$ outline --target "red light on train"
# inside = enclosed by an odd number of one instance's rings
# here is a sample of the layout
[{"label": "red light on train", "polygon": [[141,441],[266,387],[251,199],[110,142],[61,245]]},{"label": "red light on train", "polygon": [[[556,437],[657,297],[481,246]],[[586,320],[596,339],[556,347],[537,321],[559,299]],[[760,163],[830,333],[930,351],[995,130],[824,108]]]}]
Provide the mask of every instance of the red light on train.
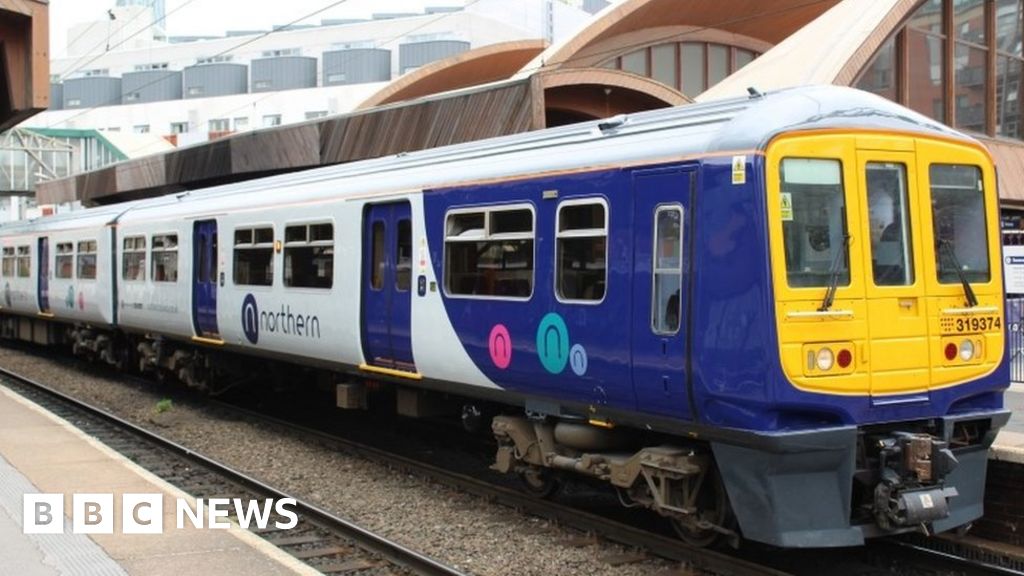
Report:
[{"label": "red light on train", "polygon": [[953,361],[957,356],[959,351],[957,346],[953,343],[948,343],[945,347],[944,352],[945,356],[948,361]]},{"label": "red light on train", "polygon": [[839,367],[845,369],[851,364],[852,360],[852,354],[849,350],[843,349],[838,353],[837,358],[837,362]]}]

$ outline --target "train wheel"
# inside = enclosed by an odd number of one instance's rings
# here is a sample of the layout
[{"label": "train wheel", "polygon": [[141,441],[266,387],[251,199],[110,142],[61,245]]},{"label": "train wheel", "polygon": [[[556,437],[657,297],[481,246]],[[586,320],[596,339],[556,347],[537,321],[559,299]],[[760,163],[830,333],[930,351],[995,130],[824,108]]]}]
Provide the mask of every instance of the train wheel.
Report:
[{"label": "train wheel", "polygon": [[519,473],[519,477],[525,489],[530,493],[541,498],[549,498],[555,495],[561,487],[561,483],[555,474],[548,469],[536,467],[532,467],[527,470]]},{"label": "train wheel", "polygon": [[713,468],[708,474],[697,498],[696,504],[698,511],[694,516],[688,520],[676,518],[671,519],[672,526],[679,537],[688,544],[695,547],[710,547],[726,535],[721,530],[717,530],[709,526],[715,526],[732,530],[733,516],[724,485],[717,470]]}]

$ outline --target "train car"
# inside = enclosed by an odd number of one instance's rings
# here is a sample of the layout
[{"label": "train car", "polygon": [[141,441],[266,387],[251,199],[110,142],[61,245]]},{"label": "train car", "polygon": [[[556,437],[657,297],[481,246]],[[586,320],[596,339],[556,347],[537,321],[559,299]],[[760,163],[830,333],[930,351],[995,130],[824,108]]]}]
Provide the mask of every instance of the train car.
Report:
[{"label": "train car", "polygon": [[[499,446],[494,469],[519,474],[536,492],[547,493],[564,473],[609,482],[625,500],[669,517],[684,540],[701,545],[726,536],[791,547],[858,545],[867,538],[913,530],[939,532],[965,525],[981,515],[988,447],[1009,416],[1001,401],[1008,384],[997,194],[992,160],[977,141],[876,96],[841,87],[808,87],[634,115],[246,182],[135,204],[117,218],[112,298],[117,327],[137,365],[214,391],[263,359],[304,367],[338,386],[339,406],[360,407],[364,395],[389,385],[397,390],[400,413],[427,412],[429,394],[459,401],[471,420],[484,402],[500,408],[491,425]],[[292,386],[307,385],[309,372],[294,371]]]},{"label": "train car", "polygon": [[54,331],[64,325],[93,326],[108,330],[115,326],[114,304],[111,294],[112,229],[107,226],[126,207],[120,206],[72,213],[44,218],[35,221],[4,226],[0,239],[2,254],[0,277],[3,287],[0,328],[6,336],[15,336],[45,344],[58,339]]}]

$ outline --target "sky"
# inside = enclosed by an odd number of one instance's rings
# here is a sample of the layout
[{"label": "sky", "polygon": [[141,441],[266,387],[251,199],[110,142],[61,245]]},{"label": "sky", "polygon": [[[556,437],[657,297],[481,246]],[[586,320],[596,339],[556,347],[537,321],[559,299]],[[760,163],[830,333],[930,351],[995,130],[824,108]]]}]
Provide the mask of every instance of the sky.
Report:
[{"label": "sky", "polygon": [[[462,6],[465,0],[340,0],[288,0],[284,2],[264,0],[166,0],[167,18],[164,25],[169,35],[183,36],[198,35],[222,35],[227,30],[268,29],[275,24],[285,24],[333,4],[337,5],[310,18],[307,23],[317,24],[323,19],[344,18],[369,18],[374,12],[421,12],[424,6]],[[67,31],[73,25],[107,18],[107,10],[115,5],[115,0],[50,0],[51,58],[62,58],[66,53]]]}]

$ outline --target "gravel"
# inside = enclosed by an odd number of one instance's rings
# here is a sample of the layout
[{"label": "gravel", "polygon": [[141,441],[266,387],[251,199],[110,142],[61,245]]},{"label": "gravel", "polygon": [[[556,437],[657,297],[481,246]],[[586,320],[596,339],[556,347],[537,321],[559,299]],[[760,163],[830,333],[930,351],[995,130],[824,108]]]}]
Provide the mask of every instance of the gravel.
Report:
[{"label": "gravel", "polygon": [[616,558],[636,552],[614,544],[582,538],[580,533],[417,477],[400,473],[370,461],[317,446],[247,422],[226,420],[199,407],[177,404],[159,415],[154,408],[163,395],[143,384],[120,380],[116,375],[99,376],[76,369],[71,362],[43,358],[18,349],[0,348],[0,366],[41,382],[156,431],[169,438],[396,541],[464,571],[483,576],[549,576],[553,575],[612,576],[690,574],[676,564],[654,558],[617,566]]}]

